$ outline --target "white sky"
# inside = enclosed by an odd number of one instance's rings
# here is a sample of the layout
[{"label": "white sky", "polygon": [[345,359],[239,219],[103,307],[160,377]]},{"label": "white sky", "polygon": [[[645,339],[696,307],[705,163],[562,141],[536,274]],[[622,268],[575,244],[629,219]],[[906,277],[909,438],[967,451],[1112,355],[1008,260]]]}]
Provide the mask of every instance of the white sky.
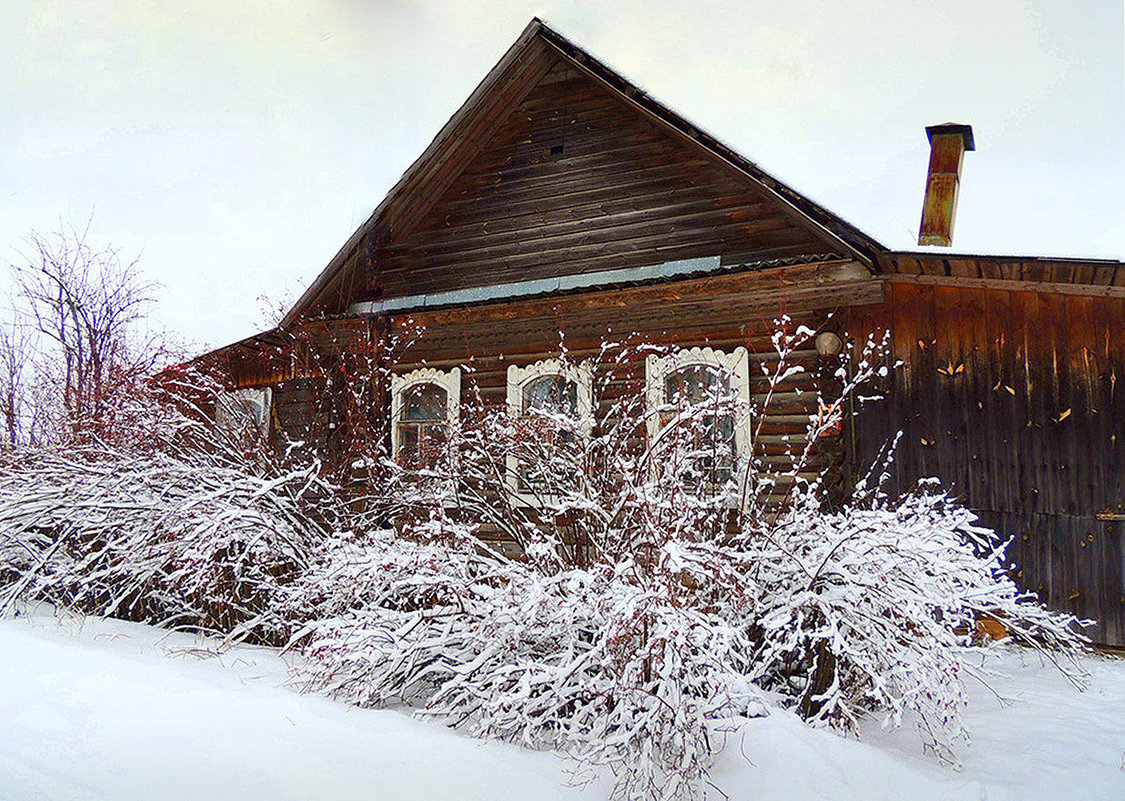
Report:
[{"label": "white sky", "polygon": [[0,260],[14,259],[26,232],[94,219],[92,239],[140,256],[147,275],[165,285],[156,314],[163,324],[205,348],[252,334],[259,322],[257,296],[299,291],[316,276],[535,14],[733,148],[893,248],[914,247],[928,152],[924,126],[949,121],[972,123],[978,149],[966,157],[954,245],[955,251],[1125,258],[1125,5],[1119,0],[931,0],[680,2],[477,2],[183,0],[179,2],[3,0],[0,17]]}]

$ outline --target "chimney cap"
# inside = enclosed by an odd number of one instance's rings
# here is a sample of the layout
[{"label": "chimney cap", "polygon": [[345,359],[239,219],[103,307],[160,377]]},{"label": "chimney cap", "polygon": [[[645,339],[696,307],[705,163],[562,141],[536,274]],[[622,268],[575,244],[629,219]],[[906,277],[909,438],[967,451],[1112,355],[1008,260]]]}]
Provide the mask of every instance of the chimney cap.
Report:
[{"label": "chimney cap", "polygon": [[967,124],[951,123],[952,122],[938,125],[926,127],[926,131],[929,142],[932,144],[934,135],[952,134],[959,134],[963,137],[964,147],[966,151],[975,151],[975,145],[972,126]]}]

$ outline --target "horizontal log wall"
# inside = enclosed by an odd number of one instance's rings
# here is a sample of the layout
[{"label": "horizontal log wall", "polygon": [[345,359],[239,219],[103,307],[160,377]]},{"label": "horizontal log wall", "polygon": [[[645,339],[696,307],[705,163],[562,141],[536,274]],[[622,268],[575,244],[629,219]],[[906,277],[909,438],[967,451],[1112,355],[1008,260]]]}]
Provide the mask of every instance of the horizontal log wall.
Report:
[{"label": "horizontal log wall", "polygon": [[1038,292],[1005,291],[891,283],[884,305],[850,310],[847,324],[856,333],[882,326],[892,330],[895,356],[902,361],[891,397],[860,414],[854,428],[856,463],[867,465],[895,431],[903,431],[889,489],[905,491],[921,476],[936,476],[980,514],[986,524],[1015,539],[1009,554],[1019,567],[1021,581],[1055,607],[1100,621],[1092,636],[1102,642],[1125,645],[1125,580],[1120,525],[1111,520],[1125,502],[1125,390],[1117,387],[1125,375],[1125,300]]},{"label": "horizontal log wall", "polygon": [[[707,346],[728,352],[740,346],[748,349],[752,394],[762,403],[769,385],[760,365],[777,365],[770,339],[781,314],[793,316],[793,325],[821,326],[841,298],[881,298],[881,284],[869,277],[859,281],[855,264],[844,263],[745,273],[658,285],[442,311],[419,312],[392,318],[392,328],[404,332],[421,327],[423,332],[394,369],[401,374],[423,366],[444,369],[462,364],[469,367],[462,384],[462,402],[471,403],[479,396],[487,405],[500,406],[506,402],[508,366],[525,366],[546,358],[557,357],[564,343],[571,360],[597,357],[604,342],[700,347]],[[792,465],[788,453],[803,448],[809,417],[817,412],[815,377],[820,361],[809,343],[795,356],[807,371],[787,380],[768,405],[755,452],[780,470]],[[637,359],[616,367],[599,400],[602,416],[621,393],[644,391],[644,363]],[[823,442],[808,470],[840,470],[843,454],[838,438]]]},{"label": "horizontal log wall", "polygon": [[[354,318],[309,324],[291,339],[304,350],[319,352],[319,358],[304,360],[320,372],[292,375],[274,384],[274,433],[280,445],[294,440],[331,448],[333,435],[344,435],[322,417],[334,407],[326,392],[326,377],[334,372],[337,359],[356,348],[372,347],[368,338],[381,325],[396,346],[382,357],[400,374],[425,366],[446,370],[454,366],[467,367],[462,386],[462,403],[471,405],[478,396],[487,404],[501,407],[506,401],[507,367],[559,356],[563,342],[573,360],[597,356],[603,342],[710,347],[727,351],[746,346],[750,354],[751,391],[760,403],[768,386],[760,365],[777,363],[770,341],[778,316],[790,314],[794,325],[821,326],[841,304],[881,302],[883,284],[854,262],[832,261],[609,290],[581,292],[566,296],[405,313],[371,324]],[[820,365],[814,349],[808,344],[796,357],[808,372],[790,378],[772,398],[757,444],[758,454],[780,469],[790,464],[788,453],[802,449],[809,417],[818,411],[814,376]],[[603,412],[620,393],[644,391],[644,362],[626,362],[600,399]],[[809,469],[842,471],[843,451],[838,438],[824,441]],[[247,384],[277,374],[270,369],[253,370],[253,359],[247,357],[240,373]],[[285,360],[281,346],[266,353],[270,365]]]},{"label": "horizontal log wall", "polygon": [[327,443],[323,433],[327,429],[318,418],[325,405],[325,381],[320,378],[294,379],[275,384],[273,388],[271,428],[273,438],[283,450],[293,443],[306,443],[311,452],[319,452]]},{"label": "horizontal log wall", "polygon": [[407,228],[390,226],[375,247],[371,292],[382,298],[617,268],[647,265],[693,257],[722,255],[731,263],[830,252],[833,246],[814,234],[745,177],[675,137],[589,77],[560,61],[533,89],[421,218]]}]

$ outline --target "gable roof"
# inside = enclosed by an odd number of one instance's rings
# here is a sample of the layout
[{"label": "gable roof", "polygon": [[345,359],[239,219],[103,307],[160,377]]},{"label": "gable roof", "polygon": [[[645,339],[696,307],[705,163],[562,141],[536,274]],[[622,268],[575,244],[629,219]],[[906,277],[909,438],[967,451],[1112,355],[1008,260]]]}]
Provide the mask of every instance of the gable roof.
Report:
[{"label": "gable roof", "polygon": [[613,70],[536,18],[532,20],[514,43],[365,221],[353,234],[282,320],[282,327],[314,314],[331,295],[363,279],[355,274],[353,254],[368,241],[378,242],[407,234],[480,151],[505,119],[560,59],[592,79],[660,127],[709,158],[731,168],[759,188],[780,210],[825,243],[828,249],[846,253],[872,268],[883,246],[841,218],[784,184],[654,99]]}]

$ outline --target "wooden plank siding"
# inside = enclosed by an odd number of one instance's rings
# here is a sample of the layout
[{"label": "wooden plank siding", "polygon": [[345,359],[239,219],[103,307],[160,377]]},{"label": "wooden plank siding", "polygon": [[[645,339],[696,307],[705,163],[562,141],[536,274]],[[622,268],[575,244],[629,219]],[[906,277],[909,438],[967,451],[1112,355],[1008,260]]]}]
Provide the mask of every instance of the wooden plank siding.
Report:
[{"label": "wooden plank siding", "polygon": [[844,317],[855,334],[879,327],[891,328],[896,358],[901,360],[890,397],[859,415],[853,425],[855,465],[862,468],[899,429],[903,434],[888,490],[907,491],[920,477],[935,476],[981,515],[982,522],[1015,539],[1010,551],[1024,586],[1039,593],[1052,606],[1100,621],[1091,634],[1100,642],[1125,645],[1125,566],[1121,558],[1120,523],[1099,519],[1125,505],[1125,395],[1117,388],[1125,360],[1120,321],[1125,318],[1124,299],[1060,294],[890,283],[883,305],[848,310]]},{"label": "wooden plank siding", "polygon": [[402,235],[392,228],[374,249],[369,297],[392,297],[720,255],[729,263],[832,252],[832,245],[797,222],[759,187],[664,130],[600,84],[560,59],[434,202],[422,219]]}]

